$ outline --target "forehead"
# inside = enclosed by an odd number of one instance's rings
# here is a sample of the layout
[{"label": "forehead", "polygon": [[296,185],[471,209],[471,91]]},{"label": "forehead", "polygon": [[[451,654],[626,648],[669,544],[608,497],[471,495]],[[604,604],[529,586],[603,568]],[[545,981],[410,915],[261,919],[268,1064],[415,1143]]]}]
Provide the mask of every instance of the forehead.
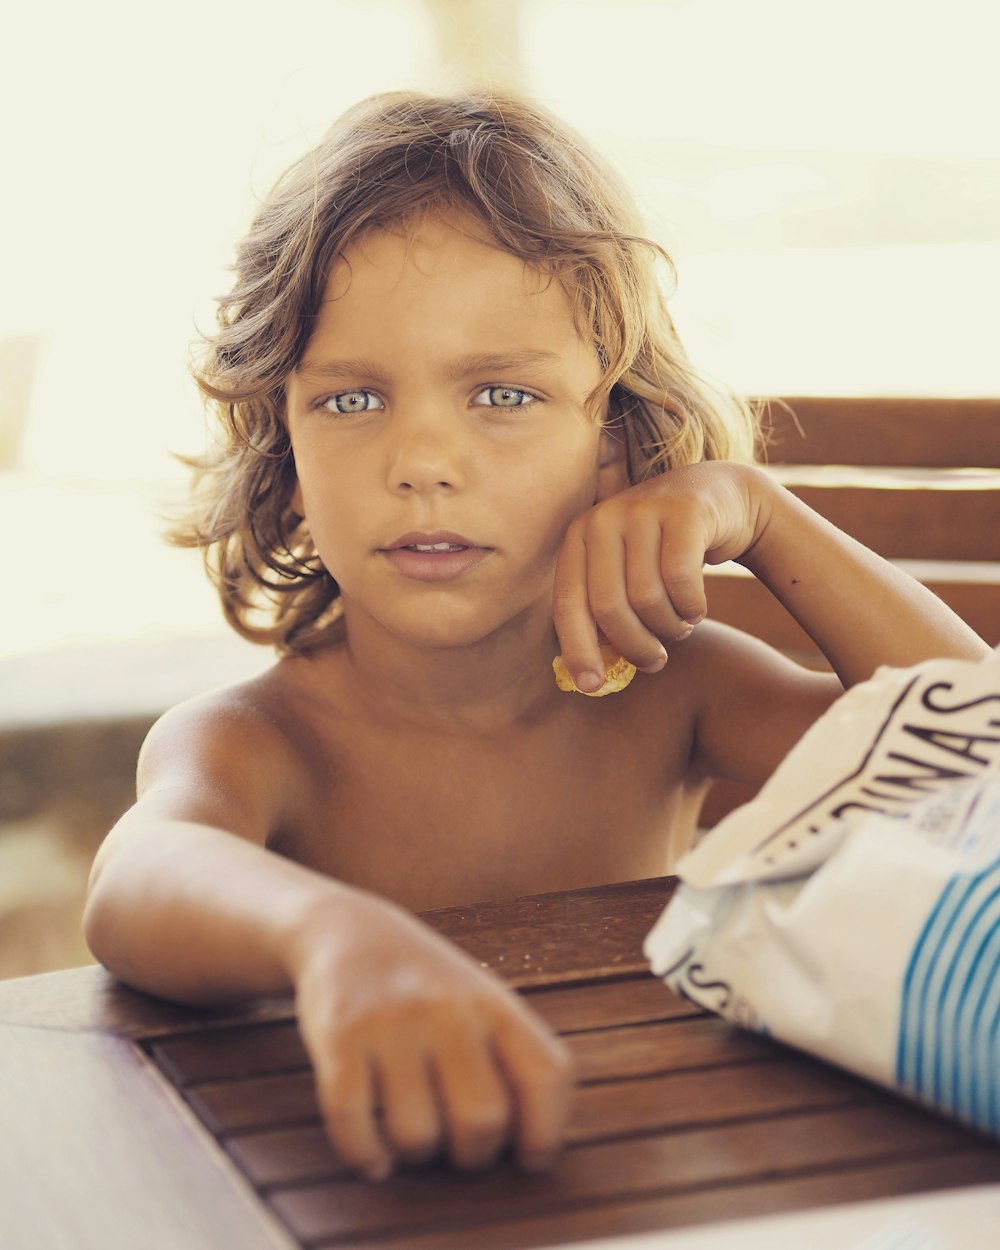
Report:
[{"label": "forehead", "polygon": [[432,281],[463,278],[470,268],[488,279],[529,294],[551,284],[552,277],[501,247],[478,218],[461,209],[422,213],[407,221],[368,230],[346,248],[335,263],[327,285],[326,298],[342,298],[361,279],[366,294],[389,294],[406,276],[420,276]]},{"label": "forehead", "polygon": [[409,326],[429,334],[443,318],[452,337],[544,336],[551,346],[576,354],[587,347],[579,337],[572,303],[559,277],[500,247],[477,218],[457,210],[423,217],[402,225],[370,230],[344,250],[329,274],[317,325],[317,334],[353,335],[376,322],[385,334],[398,333]]}]

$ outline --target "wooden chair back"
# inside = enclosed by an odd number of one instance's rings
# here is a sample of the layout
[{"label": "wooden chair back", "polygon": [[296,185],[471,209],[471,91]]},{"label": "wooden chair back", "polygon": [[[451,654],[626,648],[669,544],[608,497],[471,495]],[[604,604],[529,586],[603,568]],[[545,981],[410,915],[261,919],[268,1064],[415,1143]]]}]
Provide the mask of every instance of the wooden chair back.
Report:
[{"label": "wooden chair back", "polygon": [[[765,462],[778,479],[819,513],[875,551],[908,570],[954,609],[992,646],[1000,645],[1000,399],[790,397],[768,401],[764,418]],[[755,634],[810,667],[825,667],[824,660],[806,634],[764,587],[742,569],[729,565],[707,571],[709,616]],[[709,797],[702,819],[706,828],[752,792],[721,782]]]}]

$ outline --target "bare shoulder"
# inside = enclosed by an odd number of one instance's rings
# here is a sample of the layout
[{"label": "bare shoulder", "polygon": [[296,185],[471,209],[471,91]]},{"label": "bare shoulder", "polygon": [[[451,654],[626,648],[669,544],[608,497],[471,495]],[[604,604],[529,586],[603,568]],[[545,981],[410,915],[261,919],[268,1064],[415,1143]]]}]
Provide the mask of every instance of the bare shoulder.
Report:
[{"label": "bare shoulder", "polygon": [[727,777],[754,785],[761,784],[814,721],[844,692],[835,674],[808,669],[757,638],[720,623],[705,620],[688,639],[674,647],[669,656],[678,685],[690,703],[695,731],[692,759],[708,776]]},{"label": "bare shoulder", "polygon": [[275,837],[304,797],[310,777],[308,739],[292,699],[282,660],[257,677],[200,695],[170,709],[152,727],[140,752],[137,773],[137,791],[140,807],[172,818],[214,824],[264,843]]}]

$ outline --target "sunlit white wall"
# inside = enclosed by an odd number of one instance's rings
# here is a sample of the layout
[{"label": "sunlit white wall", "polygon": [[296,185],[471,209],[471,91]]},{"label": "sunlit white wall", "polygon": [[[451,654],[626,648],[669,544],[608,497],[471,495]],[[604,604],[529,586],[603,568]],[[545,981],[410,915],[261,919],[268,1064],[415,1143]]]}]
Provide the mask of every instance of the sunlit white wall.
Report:
[{"label": "sunlit white wall", "polygon": [[172,0],[169,5],[135,5],[122,0],[21,5],[0,83],[0,107],[9,124],[4,156],[9,189],[3,203],[5,258],[0,334],[29,330],[45,340],[23,459],[30,466],[95,475],[160,475],[170,470],[166,448],[190,449],[200,442],[198,405],[185,363],[197,324],[211,324],[211,297],[221,291],[235,238],[247,225],[256,196],[347,104],[372,91],[410,83],[427,55],[425,22],[419,6],[393,0],[329,3],[289,0],[277,5],[243,0]]},{"label": "sunlit white wall", "polygon": [[[521,47],[527,85],[602,146],[629,177],[656,231],[682,264],[676,311],[694,354],[707,368],[745,389],[1000,393],[996,291],[1000,272],[1000,101],[995,64],[1000,8],[991,0],[679,0],[524,0]],[[402,85],[433,87],[440,78],[426,8],[415,0],[290,0],[280,5],[243,0],[178,0],[158,8],[101,0],[82,5],[60,0],[20,8],[0,85],[5,118],[4,274],[0,334],[36,333],[44,344],[21,462],[53,472],[161,476],[171,471],[167,448],[189,449],[201,441],[199,408],[185,366],[196,323],[208,324],[234,240],[249,218],[255,195],[347,105],[368,92]],[[501,74],[513,50],[496,49]]]},{"label": "sunlit white wall", "polygon": [[659,235],[681,264],[675,312],[694,358],[726,382],[755,393],[1000,395],[1000,78],[996,69],[1000,7],[992,0],[626,0],[613,5],[589,0],[551,0],[527,5],[524,46],[528,78],[534,88],[616,156]]}]

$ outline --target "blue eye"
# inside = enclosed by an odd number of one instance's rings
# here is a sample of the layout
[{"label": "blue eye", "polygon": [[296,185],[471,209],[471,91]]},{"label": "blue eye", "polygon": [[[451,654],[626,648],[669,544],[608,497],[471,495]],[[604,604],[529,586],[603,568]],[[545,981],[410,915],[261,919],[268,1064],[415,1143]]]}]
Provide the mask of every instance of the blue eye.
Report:
[{"label": "blue eye", "polygon": [[[530,393],[519,389],[505,386],[493,386],[485,388],[478,394],[473,402],[482,406],[493,406],[511,408],[526,406],[536,401],[536,397]],[[486,401],[481,398],[487,396]]]},{"label": "blue eye", "polygon": [[332,405],[338,412],[348,414],[382,409],[384,405],[377,395],[370,391],[362,389],[338,393],[323,401],[321,406],[328,408]]}]

